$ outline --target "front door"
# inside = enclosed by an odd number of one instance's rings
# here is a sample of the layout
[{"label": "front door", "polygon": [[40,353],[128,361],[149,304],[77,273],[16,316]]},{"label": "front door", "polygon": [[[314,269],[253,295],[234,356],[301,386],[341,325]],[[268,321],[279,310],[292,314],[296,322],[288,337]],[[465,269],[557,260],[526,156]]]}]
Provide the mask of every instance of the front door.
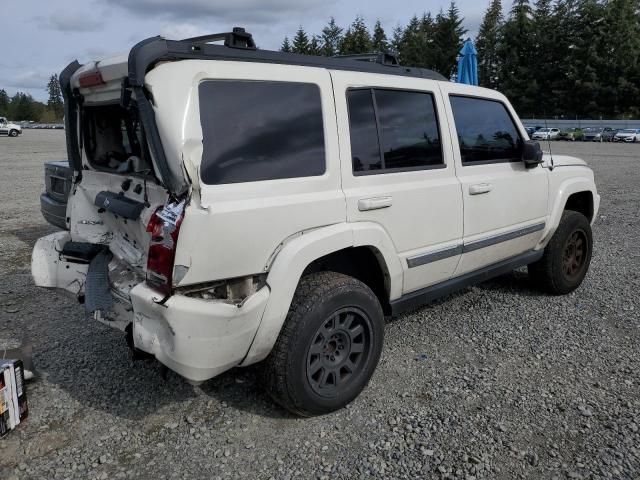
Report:
[{"label": "front door", "polygon": [[457,84],[443,85],[443,92],[448,101],[447,110],[453,125],[457,175],[461,183],[464,201],[464,231],[462,259],[455,272],[456,276],[470,272],[529,251],[540,241],[547,218],[548,186],[548,171],[540,165],[527,169],[521,159],[522,143],[526,137],[514,111],[499,93],[485,91],[482,98],[477,97],[477,89]]},{"label": "front door", "polygon": [[456,177],[450,137],[437,82],[422,79],[373,75],[332,70],[338,124],[343,188],[347,204],[347,218],[349,222],[372,222],[380,225],[391,238],[404,269],[403,294],[446,280],[451,277],[460,258],[460,245],[462,237],[462,196],[459,182]]}]

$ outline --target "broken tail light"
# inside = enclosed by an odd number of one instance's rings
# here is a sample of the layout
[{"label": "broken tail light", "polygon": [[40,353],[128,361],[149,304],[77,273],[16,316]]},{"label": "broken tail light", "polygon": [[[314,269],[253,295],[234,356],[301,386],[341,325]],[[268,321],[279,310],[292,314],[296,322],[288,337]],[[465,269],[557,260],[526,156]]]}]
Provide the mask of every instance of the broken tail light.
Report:
[{"label": "broken tail light", "polygon": [[151,235],[147,259],[146,281],[154,289],[166,296],[172,293],[173,272],[175,256],[179,232],[184,215],[184,201],[174,203],[158,208],[151,217],[146,229]]}]

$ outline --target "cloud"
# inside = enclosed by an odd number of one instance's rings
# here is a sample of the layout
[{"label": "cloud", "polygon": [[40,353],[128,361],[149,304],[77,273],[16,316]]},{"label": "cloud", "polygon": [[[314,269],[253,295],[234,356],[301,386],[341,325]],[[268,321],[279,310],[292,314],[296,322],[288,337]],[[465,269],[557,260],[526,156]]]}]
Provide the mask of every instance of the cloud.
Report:
[{"label": "cloud", "polygon": [[160,35],[168,39],[177,40],[199,36],[204,35],[208,33],[198,26],[191,23],[171,23],[163,26],[160,31]]},{"label": "cloud", "polygon": [[46,26],[51,29],[63,32],[92,32],[100,30],[103,25],[98,19],[92,18],[89,14],[72,11],[56,11],[50,15],[46,21]]},{"label": "cloud", "polygon": [[178,2],[174,0],[106,0],[106,3],[119,6],[134,13],[147,16],[152,15],[181,20],[192,20],[209,17],[219,20],[237,20],[245,22],[261,22],[289,18],[293,15],[307,12],[321,8],[325,9],[337,0],[329,0],[321,4],[316,0],[238,0],[234,1],[222,0],[185,0]]},{"label": "cloud", "polygon": [[9,80],[8,86],[14,87],[19,90],[21,89],[25,90],[32,89],[45,89],[50,77],[55,70],[48,72],[32,70],[25,71],[18,74]]}]

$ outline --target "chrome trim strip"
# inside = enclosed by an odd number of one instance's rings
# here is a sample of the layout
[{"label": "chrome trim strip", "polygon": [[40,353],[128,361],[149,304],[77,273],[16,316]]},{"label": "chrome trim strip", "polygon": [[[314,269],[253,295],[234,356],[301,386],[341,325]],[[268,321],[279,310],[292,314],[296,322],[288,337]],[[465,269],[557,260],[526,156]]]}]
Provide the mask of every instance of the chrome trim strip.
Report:
[{"label": "chrome trim strip", "polygon": [[463,253],[469,252],[494,245],[503,242],[511,240],[543,230],[546,224],[543,222],[502,234],[482,239],[463,245]]},{"label": "chrome trim strip", "polygon": [[463,245],[455,245],[457,246],[450,247],[437,251],[418,255],[413,257],[407,258],[407,263],[409,268],[413,268],[419,266],[429,263],[445,259],[454,256],[462,254],[463,250]]},{"label": "chrome trim strip", "polygon": [[533,225],[516,230],[478,240],[467,244],[463,244],[445,248],[434,252],[430,252],[407,258],[407,264],[409,268],[413,268],[448,258],[454,256],[484,248],[503,242],[511,240],[543,230],[546,225],[545,221]]}]

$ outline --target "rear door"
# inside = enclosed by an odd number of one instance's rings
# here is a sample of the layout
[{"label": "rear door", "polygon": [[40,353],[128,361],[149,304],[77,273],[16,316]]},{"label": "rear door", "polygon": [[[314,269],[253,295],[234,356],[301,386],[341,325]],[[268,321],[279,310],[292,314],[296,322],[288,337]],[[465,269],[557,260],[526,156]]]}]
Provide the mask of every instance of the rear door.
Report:
[{"label": "rear door", "polygon": [[8,130],[7,123],[3,121],[0,121],[0,135],[6,135],[8,134]]},{"label": "rear door", "polygon": [[445,84],[442,88],[448,100],[447,111],[451,119],[457,169],[457,175],[461,183],[464,200],[464,234],[462,259],[455,272],[456,276],[476,270],[530,250],[539,242],[547,219],[548,171],[540,165],[527,169],[521,159],[522,142],[525,137],[525,132],[511,107],[500,94],[486,90],[481,91],[483,97],[478,97],[479,89],[457,84]]},{"label": "rear door", "polygon": [[373,222],[381,225],[391,238],[405,270],[403,292],[407,293],[449,279],[453,273],[460,257],[462,230],[462,197],[459,182],[456,177],[448,126],[437,83],[433,81],[411,78],[338,71],[332,71],[337,116],[341,158],[342,186],[346,197],[348,222]]}]

